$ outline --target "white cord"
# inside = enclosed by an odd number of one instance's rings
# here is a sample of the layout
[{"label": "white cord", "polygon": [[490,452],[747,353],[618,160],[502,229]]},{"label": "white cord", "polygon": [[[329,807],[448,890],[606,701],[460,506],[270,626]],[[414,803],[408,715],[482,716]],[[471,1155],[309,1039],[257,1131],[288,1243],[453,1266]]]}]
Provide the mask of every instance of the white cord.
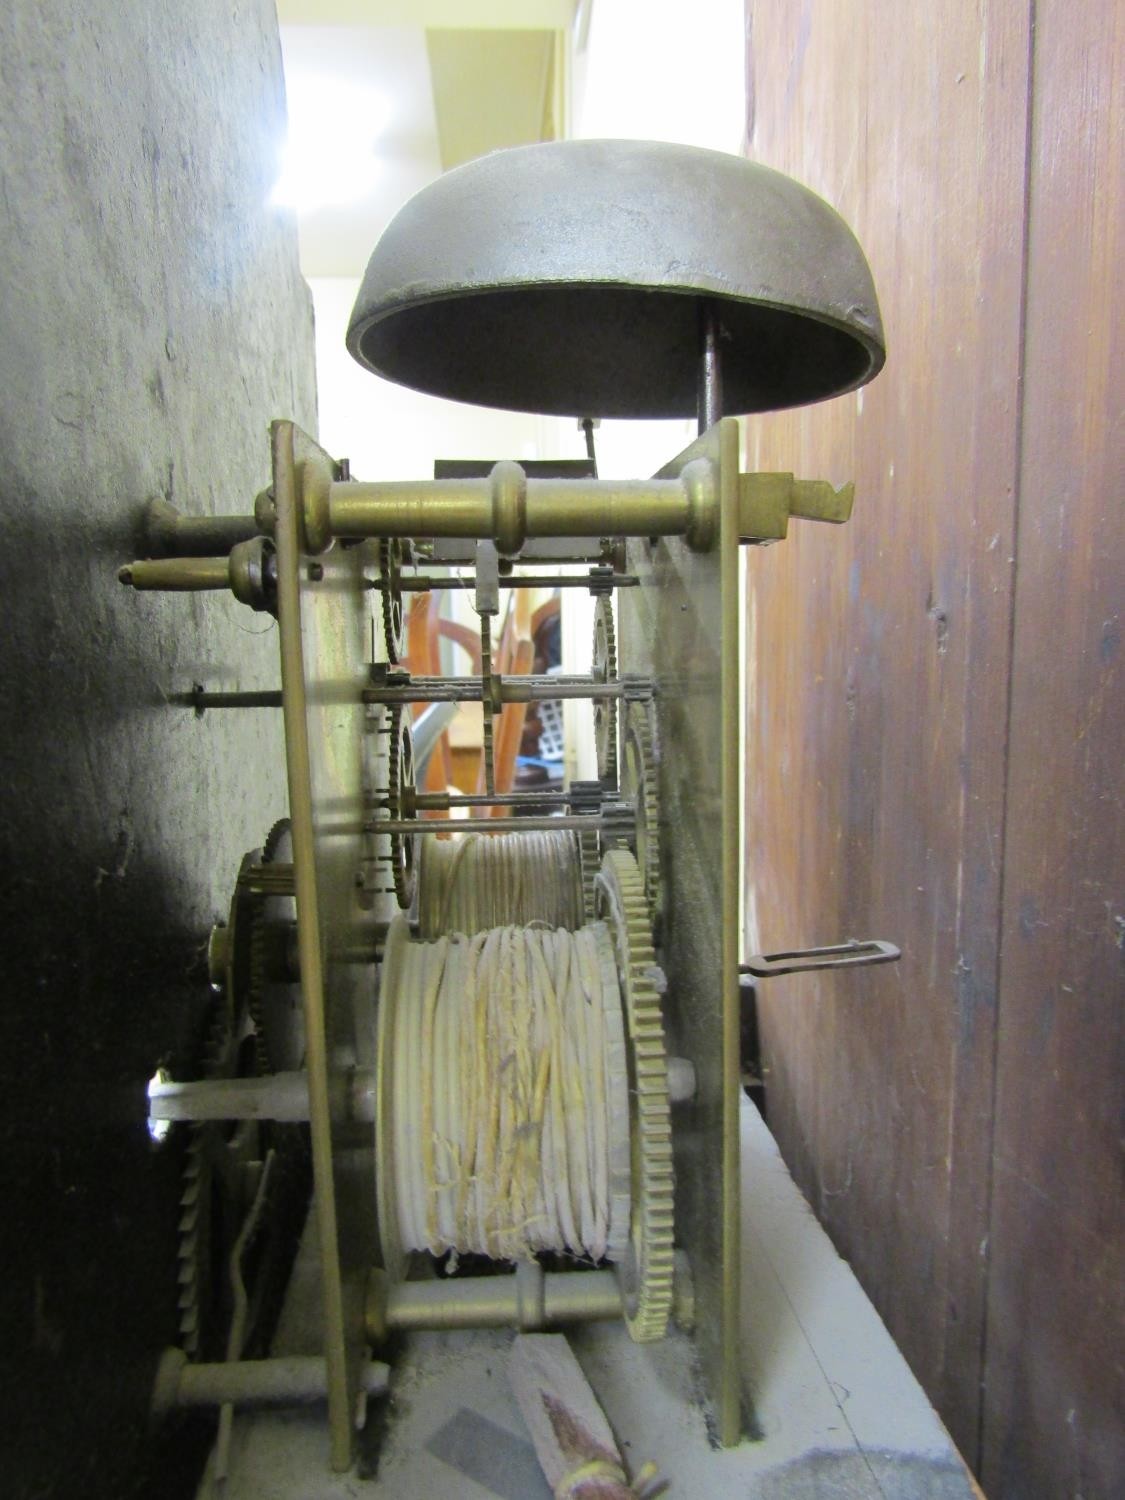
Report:
[{"label": "white cord", "polygon": [[574,931],[583,921],[582,885],[577,840],[572,832],[562,830],[465,835],[453,840],[423,839],[419,878],[419,923],[422,936],[431,940],[451,931],[472,934],[507,923],[523,926],[538,924]]},{"label": "white cord", "polygon": [[510,926],[404,945],[393,973],[385,974],[380,1004],[393,1006],[393,1062],[389,1075],[395,1208],[402,1249],[481,1254],[504,1260],[528,1259],[540,1250],[566,1251],[593,1261],[619,1258],[628,1242],[630,1165],[628,1097],[620,990],[607,929],[600,922],[575,931]]}]

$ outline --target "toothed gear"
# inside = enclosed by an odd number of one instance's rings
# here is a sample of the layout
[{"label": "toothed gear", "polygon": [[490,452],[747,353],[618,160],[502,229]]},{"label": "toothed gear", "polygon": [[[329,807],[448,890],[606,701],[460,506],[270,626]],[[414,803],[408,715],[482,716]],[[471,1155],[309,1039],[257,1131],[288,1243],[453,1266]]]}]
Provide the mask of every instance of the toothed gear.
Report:
[{"label": "toothed gear", "polygon": [[599,834],[595,831],[583,831],[579,837],[580,867],[583,891],[583,908],[586,921],[593,921],[596,917],[596,883],[600,868],[601,853]]},{"label": "toothed gear", "polygon": [[629,1034],[630,1088],[633,1163],[632,1206],[629,1253],[619,1267],[629,1333],[636,1342],[654,1341],[664,1337],[673,1304],[674,1276],[674,1185],[670,1104],[656,961],[651,939],[649,915],[637,862],[626,849],[611,849],[605,855],[597,884],[598,915],[607,922],[614,939]]},{"label": "toothed gear", "polygon": [[[228,1135],[220,1121],[191,1123],[183,1173],[177,1248],[180,1344],[190,1360],[221,1358],[222,1288],[214,1288],[211,1268],[224,1263],[211,1249],[215,1238],[232,1243],[244,1208],[242,1167],[257,1157],[258,1123],[244,1120]],[[245,1057],[242,1044],[253,1035],[247,1017],[240,1032],[233,1029],[227,994],[217,997],[208,1025],[200,1074],[205,1080],[235,1077]],[[214,1223],[217,1208],[230,1222]]]},{"label": "toothed gear", "polygon": [[382,588],[382,614],[386,655],[388,662],[397,664],[405,654],[406,636],[405,614],[402,593],[399,585],[402,557],[402,544],[398,538],[381,540],[379,544],[379,563]]},{"label": "toothed gear", "polygon": [[263,912],[263,899],[257,898],[251,918],[250,949],[250,976],[246,994],[246,1001],[253,1032],[257,1073],[263,1075],[272,1072],[273,1068],[266,1038],[264,1018],[264,996],[267,974],[269,939]]},{"label": "toothed gear", "polygon": [[[269,965],[271,942],[266,906],[267,898],[259,894],[250,907],[249,971],[247,976],[246,995],[247,1007],[254,1029],[257,1069],[260,1075],[275,1071],[279,1063],[270,1054],[265,1016],[266,987],[269,982]],[[285,817],[277,821],[268,833],[262,850],[260,863],[266,866],[275,862],[291,834],[291,820]]]},{"label": "toothed gear", "polygon": [[[206,1126],[197,1123],[190,1126],[182,1174],[177,1252],[178,1313],[180,1344],[189,1360],[200,1358],[201,1332],[201,1308],[207,1300],[205,1285],[210,1257],[201,1253],[201,1247],[209,1244],[211,1187],[210,1168],[206,1148]],[[205,1078],[214,1076],[213,1055],[216,1046],[215,1027],[218,1016],[213,1015],[209,1026],[201,1075]],[[221,1024],[225,1032],[225,1018],[221,1018]]]},{"label": "toothed gear", "polygon": [[636,842],[636,818],[634,810],[627,804],[616,802],[606,802],[601,807],[602,827],[600,838],[602,852],[618,846],[633,850]]},{"label": "toothed gear", "polygon": [[261,863],[273,863],[277,858],[283,842],[291,834],[291,820],[287,816],[276,821],[269,831],[263,846]]},{"label": "toothed gear", "polygon": [[[582,830],[578,836],[580,872],[583,892],[583,913],[586,921],[593,921],[595,917],[595,882],[600,871],[602,848],[601,836],[597,830]],[[603,789],[598,781],[575,781],[570,784],[570,811],[577,816],[597,815],[601,810]]]},{"label": "toothed gear", "polygon": [[651,700],[626,702],[624,722],[622,777],[622,795],[634,803],[635,811],[635,850],[642,877],[644,893],[654,925],[662,914],[663,899],[656,759],[654,754],[653,711]]},{"label": "toothed gear", "polygon": [[[404,793],[413,789],[415,784],[413,742],[409,711],[405,705],[395,704],[391,713],[388,752],[388,791],[387,800],[391,820],[400,820],[406,816],[406,800]],[[415,892],[415,836],[392,832],[390,836],[392,874],[396,898],[401,910],[409,910]]]},{"label": "toothed gear", "polygon": [[[308,1194],[309,1169],[305,1126],[210,1121],[190,1123],[182,1177],[177,1254],[180,1343],[190,1360],[224,1357],[223,1322],[228,1313],[225,1285],[214,1285],[213,1270],[226,1277],[225,1251],[232,1245],[254,1192],[251,1164],[259,1160],[266,1135],[279,1151],[273,1196],[282,1214],[300,1213]],[[246,875],[283,859],[290,821],[282,818],[271,829],[261,850],[250,851],[243,859],[231,903],[223,947],[225,957],[204,1036],[198,1073],[205,1080],[269,1073],[273,1062],[264,1012],[269,996],[269,918],[281,898],[264,894],[247,881]],[[275,1247],[258,1259],[260,1281],[278,1280],[285,1252]],[[294,1058],[283,1058],[282,1066],[296,1066]]]},{"label": "toothed gear", "polygon": [[[618,703],[616,699],[596,699],[593,703],[594,728],[598,773],[600,781],[616,786],[618,778]],[[597,682],[608,682],[617,679],[617,662],[612,600],[608,595],[602,595],[597,600],[595,608],[592,662],[592,675]]]},{"label": "toothed gear", "polygon": [[[183,1171],[177,1251],[180,1341],[189,1359],[209,1358],[222,1353],[215,1331],[212,1240],[219,1231],[212,1221],[218,1190],[215,1180],[217,1169],[224,1188],[230,1186],[238,1152],[250,1145],[250,1132],[242,1125],[226,1140],[219,1122],[209,1121],[190,1124]],[[266,860],[266,849],[249,851],[242,860],[225,927],[224,963],[202,1045],[198,1076],[207,1079],[234,1077],[240,1063],[241,1042],[250,1037],[256,1064],[265,1046],[249,1016],[255,958],[255,933],[264,898],[248,884],[248,876]],[[277,849],[273,829],[267,839],[271,860]]]}]

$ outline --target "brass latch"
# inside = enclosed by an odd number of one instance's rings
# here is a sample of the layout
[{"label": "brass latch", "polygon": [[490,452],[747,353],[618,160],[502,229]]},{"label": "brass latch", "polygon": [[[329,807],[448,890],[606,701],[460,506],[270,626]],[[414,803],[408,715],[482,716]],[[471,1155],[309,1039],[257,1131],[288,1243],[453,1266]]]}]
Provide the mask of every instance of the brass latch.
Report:
[{"label": "brass latch", "polygon": [[751,473],[739,475],[739,533],[741,541],[758,543],[786,539],[789,517],[842,524],[851,518],[854,498],[854,484],[850,481],[837,490],[826,480],[797,480],[792,473]]}]

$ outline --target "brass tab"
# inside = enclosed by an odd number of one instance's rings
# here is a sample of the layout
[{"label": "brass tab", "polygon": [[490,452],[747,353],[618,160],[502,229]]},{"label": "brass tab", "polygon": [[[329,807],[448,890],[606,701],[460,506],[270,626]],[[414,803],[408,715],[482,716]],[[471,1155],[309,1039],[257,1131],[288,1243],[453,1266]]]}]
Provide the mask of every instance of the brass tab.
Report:
[{"label": "brass tab", "polygon": [[765,542],[786,539],[789,517],[836,523],[846,522],[851,516],[854,499],[854,484],[849,482],[837,490],[826,480],[796,480],[792,473],[753,473],[739,475],[739,535],[742,542]]}]

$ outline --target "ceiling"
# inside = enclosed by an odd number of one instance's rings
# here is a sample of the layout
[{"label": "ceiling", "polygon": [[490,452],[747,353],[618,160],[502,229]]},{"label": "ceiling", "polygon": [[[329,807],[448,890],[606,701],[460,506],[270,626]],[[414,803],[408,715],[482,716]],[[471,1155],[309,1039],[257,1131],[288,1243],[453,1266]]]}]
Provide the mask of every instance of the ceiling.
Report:
[{"label": "ceiling", "polygon": [[555,33],[550,30],[430,29],[426,34],[442,168],[446,170],[501,147],[528,144],[557,137],[559,124],[552,116],[553,72],[556,52]]}]

